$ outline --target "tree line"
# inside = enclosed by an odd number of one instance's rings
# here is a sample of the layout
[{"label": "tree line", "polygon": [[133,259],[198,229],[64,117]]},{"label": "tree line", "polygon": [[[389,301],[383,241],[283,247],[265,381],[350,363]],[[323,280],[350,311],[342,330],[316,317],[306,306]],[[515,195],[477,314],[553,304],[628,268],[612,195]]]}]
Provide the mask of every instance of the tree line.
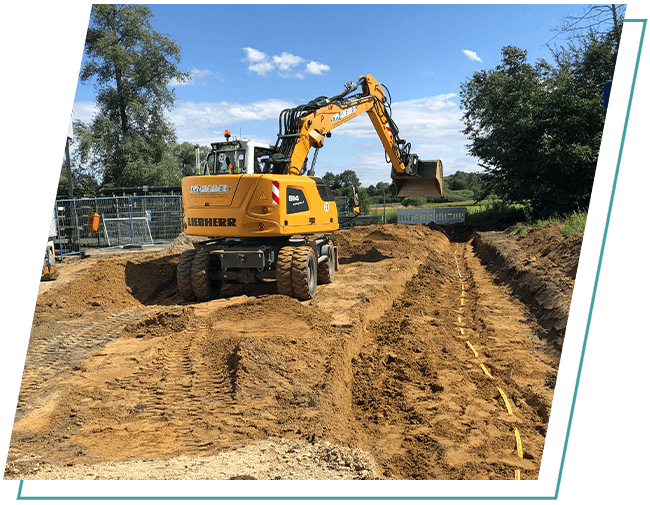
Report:
[{"label": "tree line", "polygon": [[[622,28],[625,7],[618,5],[588,7],[582,16],[565,18],[555,37],[566,37],[565,45],[550,45],[552,60],[529,63],[526,49],[509,46],[502,48],[502,60],[495,68],[476,72],[461,85],[462,131],[468,139],[468,153],[478,159],[483,171],[479,173],[458,172],[444,177],[444,200],[479,200],[492,195],[505,202],[524,205],[535,218],[588,208],[606,112],[603,102],[604,85],[612,80]],[[95,86],[97,112],[89,123],[74,121],[73,128],[72,182],[77,196],[98,195],[100,187],[118,187],[179,185],[182,177],[193,174],[195,163],[194,145],[188,142],[177,143],[174,127],[164,114],[173,108],[176,98],[170,82],[184,82],[190,75],[180,70],[180,48],[174,40],[155,31],[150,24],[152,13],[146,5],[93,5],[85,45],[86,60],[81,70],[80,81]],[[363,210],[373,204],[399,201],[392,183],[381,182],[358,191]],[[326,173],[323,177],[335,194],[351,196],[352,188],[361,186],[354,171],[347,170],[339,174]],[[67,173],[63,166],[57,195],[67,196]],[[203,159],[209,147],[201,146]]]}]

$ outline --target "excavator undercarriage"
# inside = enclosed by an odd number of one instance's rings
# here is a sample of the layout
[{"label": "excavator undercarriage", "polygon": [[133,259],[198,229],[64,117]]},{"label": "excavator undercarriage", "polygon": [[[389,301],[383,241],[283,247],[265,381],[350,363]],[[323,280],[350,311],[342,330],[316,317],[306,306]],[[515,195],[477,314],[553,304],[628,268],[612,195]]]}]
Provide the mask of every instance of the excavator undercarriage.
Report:
[{"label": "excavator undercarriage", "polygon": [[309,300],[315,296],[316,284],[326,284],[331,283],[338,268],[338,252],[329,235],[320,236],[295,236],[273,240],[245,239],[216,239],[198,243],[194,249],[186,250],[179,259],[177,270],[177,284],[179,292],[184,299],[206,301],[218,297],[224,282],[237,283],[253,283],[276,279],[279,294],[287,295],[302,300]]}]

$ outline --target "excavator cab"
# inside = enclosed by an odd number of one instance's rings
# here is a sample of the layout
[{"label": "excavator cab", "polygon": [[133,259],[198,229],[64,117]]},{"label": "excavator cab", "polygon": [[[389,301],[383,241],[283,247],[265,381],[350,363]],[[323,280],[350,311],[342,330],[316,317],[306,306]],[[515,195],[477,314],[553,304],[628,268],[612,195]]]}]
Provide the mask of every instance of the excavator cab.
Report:
[{"label": "excavator cab", "polygon": [[391,171],[391,177],[395,185],[398,197],[441,197],[443,185],[443,172],[441,160],[420,160],[415,155],[406,168],[405,173],[401,174],[397,173],[394,168]]}]

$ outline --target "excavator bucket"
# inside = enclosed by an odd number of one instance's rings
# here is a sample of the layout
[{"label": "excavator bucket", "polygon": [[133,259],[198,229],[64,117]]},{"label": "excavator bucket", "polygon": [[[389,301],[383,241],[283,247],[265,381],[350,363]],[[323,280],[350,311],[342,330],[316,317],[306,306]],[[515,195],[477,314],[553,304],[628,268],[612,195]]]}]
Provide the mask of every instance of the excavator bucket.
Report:
[{"label": "excavator bucket", "polygon": [[398,197],[441,197],[443,192],[443,173],[441,160],[417,160],[416,175],[405,175],[399,174],[393,169],[391,173],[391,177],[395,184]]},{"label": "excavator bucket", "polygon": [[59,275],[59,271],[54,267],[48,266],[44,266],[42,270],[41,281],[48,281],[55,280]]}]

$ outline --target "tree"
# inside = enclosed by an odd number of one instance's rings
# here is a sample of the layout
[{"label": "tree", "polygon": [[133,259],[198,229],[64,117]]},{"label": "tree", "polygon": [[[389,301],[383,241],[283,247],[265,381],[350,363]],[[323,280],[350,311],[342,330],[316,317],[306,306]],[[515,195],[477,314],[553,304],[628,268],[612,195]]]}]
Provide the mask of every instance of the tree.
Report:
[{"label": "tree", "polygon": [[[626,4],[611,4],[609,5],[593,5],[586,8],[582,15],[576,16],[571,15],[564,18],[561,26],[554,29],[556,33],[552,40],[565,34],[573,39],[580,39],[586,36],[591,38],[602,39],[612,38],[614,42],[614,49],[617,54],[620,38],[621,37],[626,8]],[[552,50],[550,44],[546,45]]]},{"label": "tree", "polygon": [[323,181],[333,190],[339,189],[341,187],[340,183],[340,179],[338,175],[336,175],[331,172],[326,172],[322,178]]},{"label": "tree", "polygon": [[[75,198],[100,196],[100,182],[92,171],[77,164],[71,158],[71,168],[73,195]],[[65,160],[62,164],[56,197],[58,199],[66,199],[70,197],[69,192],[69,183],[66,164],[65,166]]]},{"label": "tree", "polygon": [[396,190],[395,186],[393,182],[388,183],[381,181],[376,184],[377,194],[384,195],[386,196],[386,201],[393,201],[393,199],[397,198],[396,194]]},{"label": "tree", "polygon": [[502,63],[492,70],[474,73],[472,78],[461,84],[461,101],[464,112],[465,133],[471,142],[468,146],[470,154],[481,160],[487,189],[509,202],[521,203],[528,207],[533,217],[546,217],[552,214],[562,214],[588,207],[605,117],[602,95],[606,81],[612,78],[617,46],[616,29],[612,28],[605,36],[592,34],[583,38],[572,47],[558,52],[553,66],[542,59],[534,66],[526,62],[526,51],[509,45],[502,50]]},{"label": "tree", "polygon": [[347,188],[360,187],[360,182],[356,174],[353,170],[346,170],[340,174],[334,174],[331,172],[326,172],[322,178],[322,179],[333,191],[343,188]]},{"label": "tree", "polygon": [[[197,145],[186,141],[180,144],[176,144],[173,149],[173,153],[176,160],[177,165],[182,177],[193,175],[195,175],[196,165],[196,159],[195,148]],[[210,151],[210,146],[199,146],[199,158],[202,163],[205,160]]]},{"label": "tree", "polygon": [[361,185],[359,180],[356,174],[353,170],[344,170],[339,176],[340,186],[344,188],[351,188],[356,187],[357,189]]},{"label": "tree", "polygon": [[149,19],[153,16],[148,7],[141,5],[119,5],[95,4],[91,12],[91,24],[86,35],[85,52],[88,59],[83,66],[80,77],[82,83],[93,82],[97,92],[96,102],[98,110],[80,143],[83,149],[79,151],[80,162],[98,168],[102,171],[104,185],[116,186],[158,185],[177,184],[181,178],[170,147],[175,144],[175,131],[164,112],[170,110],[175,102],[174,90],[168,87],[172,79],[182,83],[189,75],[178,70],[177,66],[180,61],[180,49],[171,38],[153,31]]}]

